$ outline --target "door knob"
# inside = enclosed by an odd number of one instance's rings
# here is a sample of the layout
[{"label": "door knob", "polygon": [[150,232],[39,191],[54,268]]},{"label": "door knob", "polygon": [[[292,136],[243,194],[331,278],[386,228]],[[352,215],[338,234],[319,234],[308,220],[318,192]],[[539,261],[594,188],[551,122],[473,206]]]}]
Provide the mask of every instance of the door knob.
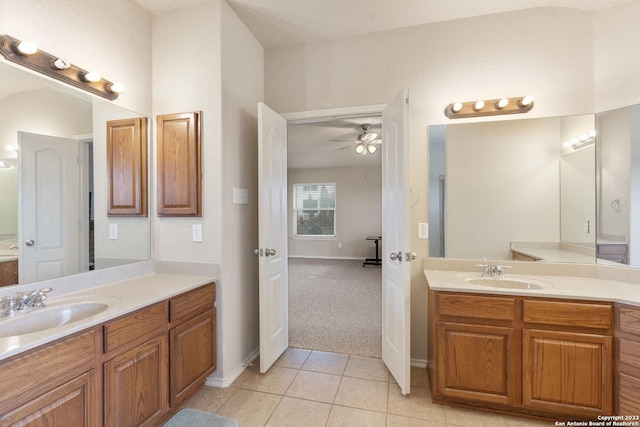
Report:
[{"label": "door knob", "polygon": [[275,256],[276,254],[276,250],[274,249],[267,249],[269,248],[265,249],[265,255],[268,256]]},{"label": "door knob", "polygon": [[31,240],[28,240],[25,242],[26,246],[34,246],[35,242],[36,241],[29,239]]},{"label": "door knob", "polygon": [[402,261],[402,253],[400,252],[396,253],[391,253],[390,255],[390,259],[395,261],[396,260]]}]

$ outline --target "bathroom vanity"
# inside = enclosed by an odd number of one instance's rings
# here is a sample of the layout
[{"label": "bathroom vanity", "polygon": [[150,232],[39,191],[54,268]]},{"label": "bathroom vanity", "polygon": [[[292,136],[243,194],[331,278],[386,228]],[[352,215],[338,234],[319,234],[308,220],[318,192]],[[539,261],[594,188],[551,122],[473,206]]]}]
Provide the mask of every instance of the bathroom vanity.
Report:
[{"label": "bathroom vanity", "polygon": [[44,339],[46,331],[14,336],[2,336],[2,322],[0,328],[0,373],[3,391],[0,400],[0,426],[22,424],[85,426],[156,426],[177,411],[184,402],[203,386],[206,378],[216,370],[216,328],[215,283],[196,276],[176,276],[154,274],[82,292],[66,299],[89,298],[93,295],[108,295],[114,306],[94,316],[52,329]]},{"label": "bathroom vanity", "polygon": [[424,270],[429,286],[429,372],[433,402],[494,410],[559,420],[596,420],[599,415],[640,415],[640,330],[640,295],[635,285],[596,278],[534,275],[518,276],[509,274],[498,278],[481,277],[479,272],[441,271]]}]

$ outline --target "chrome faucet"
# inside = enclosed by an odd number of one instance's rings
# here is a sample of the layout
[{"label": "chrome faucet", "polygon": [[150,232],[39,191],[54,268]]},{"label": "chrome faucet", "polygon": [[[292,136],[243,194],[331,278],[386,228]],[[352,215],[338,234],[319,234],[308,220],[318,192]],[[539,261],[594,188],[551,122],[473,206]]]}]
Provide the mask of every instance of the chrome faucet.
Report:
[{"label": "chrome faucet", "polygon": [[501,264],[491,265],[484,263],[486,264],[479,264],[475,266],[483,268],[482,273],[482,277],[504,277],[504,269],[509,269],[513,266],[499,265]]},{"label": "chrome faucet", "polygon": [[47,299],[47,293],[52,291],[52,288],[44,288],[32,292],[28,295],[23,291],[19,291],[17,297],[13,296],[10,296],[3,299],[5,303],[5,316],[11,316],[17,313],[25,312],[38,307],[45,307],[44,301]]}]

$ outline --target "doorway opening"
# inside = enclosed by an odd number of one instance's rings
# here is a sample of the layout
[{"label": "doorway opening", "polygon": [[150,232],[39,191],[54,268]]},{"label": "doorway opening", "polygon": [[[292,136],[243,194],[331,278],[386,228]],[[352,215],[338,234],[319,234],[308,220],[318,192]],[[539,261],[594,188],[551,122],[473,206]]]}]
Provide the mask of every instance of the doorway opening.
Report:
[{"label": "doorway opening", "polygon": [[[287,131],[288,159],[287,168],[289,315],[289,345],[293,347],[380,358],[382,349],[382,275],[380,265],[370,261],[379,258],[380,246],[377,251],[371,236],[380,237],[382,233],[382,143],[381,114],[348,115],[288,122]],[[374,148],[368,148],[363,142],[369,142]]]}]

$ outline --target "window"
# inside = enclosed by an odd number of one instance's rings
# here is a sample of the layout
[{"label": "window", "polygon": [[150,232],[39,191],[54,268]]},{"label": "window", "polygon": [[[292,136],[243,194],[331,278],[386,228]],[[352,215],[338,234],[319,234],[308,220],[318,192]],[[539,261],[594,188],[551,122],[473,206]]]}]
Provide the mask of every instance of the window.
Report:
[{"label": "window", "polygon": [[295,224],[294,229],[294,237],[318,236],[329,237],[335,237],[335,227],[336,183],[314,183],[312,184],[293,184],[293,204]]}]

